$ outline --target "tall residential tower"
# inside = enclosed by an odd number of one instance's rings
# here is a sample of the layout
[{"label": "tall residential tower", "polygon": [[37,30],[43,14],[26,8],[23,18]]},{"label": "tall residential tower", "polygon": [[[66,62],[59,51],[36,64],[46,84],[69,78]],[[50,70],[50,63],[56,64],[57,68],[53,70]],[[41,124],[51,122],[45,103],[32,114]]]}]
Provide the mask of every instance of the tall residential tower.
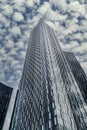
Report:
[{"label": "tall residential tower", "polygon": [[[87,105],[84,99],[83,95],[87,95],[87,94],[83,94],[81,87],[83,87],[84,86],[79,86],[76,78],[75,77],[67,59],[65,56],[65,54],[61,49],[57,39],[51,27],[50,27],[42,20],[40,20],[40,22],[34,28],[31,33],[28,47],[25,60],[23,72],[19,87],[19,91],[17,97],[13,114],[12,119],[10,126],[10,130],[87,130]],[[86,91],[87,93],[87,87],[86,89],[85,87]],[[87,85],[87,81],[86,79],[86,83]]]}]

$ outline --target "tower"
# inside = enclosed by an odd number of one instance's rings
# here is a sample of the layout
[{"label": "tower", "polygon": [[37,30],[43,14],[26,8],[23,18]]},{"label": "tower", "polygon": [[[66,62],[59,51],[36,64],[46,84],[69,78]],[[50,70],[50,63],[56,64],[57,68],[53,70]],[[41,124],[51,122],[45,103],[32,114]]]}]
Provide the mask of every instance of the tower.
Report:
[{"label": "tower", "polygon": [[64,52],[64,54],[68,63],[73,74],[75,79],[82,94],[86,103],[87,103],[87,77],[82,68],[75,56],[72,52]]},{"label": "tower", "polygon": [[7,109],[8,111],[9,104],[11,97],[12,91],[13,89],[9,87],[8,87],[5,85],[1,83],[0,84],[0,130],[2,130],[5,120],[7,113]]},{"label": "tower", "polygon": [[87,112],[86,108],[87,106],[80,90],[69,65],[59,44],[51,27],[50,27],[41,20],[40,21],[34,28],[31,33],[28,47],[25,60],[23,72],[19,87],[19,90],[15,107],[14,117],[13,115],[11,125],[9,130],[86,130],[87,128]]}]

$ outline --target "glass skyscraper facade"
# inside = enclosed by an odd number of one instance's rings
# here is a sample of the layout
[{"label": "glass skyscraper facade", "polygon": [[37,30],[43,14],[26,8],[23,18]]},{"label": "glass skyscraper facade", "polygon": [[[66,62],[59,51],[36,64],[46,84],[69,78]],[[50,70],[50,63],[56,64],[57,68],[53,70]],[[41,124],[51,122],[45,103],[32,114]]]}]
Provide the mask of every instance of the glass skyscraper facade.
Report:
[{"label": "glass skyscraper facade", "polygon": [[13,89],[9,87],[8,87],[5,85],[1,83],[0,84],[0,130],[2,130],[5,119],[7,112],[10,100],[12,92]]},{"label": "glass skyscraper facade", "polygon": [[23,72],[19,87],[13,115],[10,127],[10,130],[87,130],[87,105],[85,101],[83,96],[81,87],[78,84],[71,68],[65,54],[60,47],[60,46],[52,28],[47,25],[43,20],[40,20],[40,22],[34,28],[31,33],[28,47],[25,60]]},{"label": "glass skyscraper facade", "polygon": [[80,92],[81,91],[84,98],[87,104],[87,77],[83,70],[81,66],[77,60],[74,54],[70,52],[64,52],[64,54],[68,63],[73,74],[77,83],[79,88],[80,88]]}]

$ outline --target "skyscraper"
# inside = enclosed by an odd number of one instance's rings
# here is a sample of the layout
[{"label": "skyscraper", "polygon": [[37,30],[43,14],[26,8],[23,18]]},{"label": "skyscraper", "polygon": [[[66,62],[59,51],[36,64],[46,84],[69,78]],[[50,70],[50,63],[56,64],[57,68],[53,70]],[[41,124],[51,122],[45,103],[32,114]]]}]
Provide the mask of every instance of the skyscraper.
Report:
[{"label": "skyscraper", "polygon": [[14,113],[12,117],[11,125],[10,126],[10,130],[87,130],[87,105],[83,97],[75,78],[71,68],[70,67],[64,55],[63,51],[62,51],[55,35],[51,27],[50,27],[41,20],[40,21],[34,28],[31,33],[28,47],[25,60],[23,72],[19,87],[19,90],[15,106]]},{"label": "skyscraper", "polygon": [[77,83],[80,90],[87,104],[87,76],[86,75],[81,67],[81,66],[77,60],[74,54],[70,52],[64,52],[64,54],[68,63],[73,74]]},{"label": "skyscraper", "polygon": [[10,100],[12,92],[13,89],[9,87],[8,87],[5,85],[1,83],[0,84],[0,130],[2,130],[2,129],[5,119],[7,112]]}]

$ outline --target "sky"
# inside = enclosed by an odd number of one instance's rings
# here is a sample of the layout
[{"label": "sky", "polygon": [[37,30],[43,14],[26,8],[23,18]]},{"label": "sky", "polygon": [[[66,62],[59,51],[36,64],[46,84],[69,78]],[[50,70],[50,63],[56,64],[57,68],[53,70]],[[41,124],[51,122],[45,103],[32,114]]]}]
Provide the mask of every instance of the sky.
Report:
[{"label": "sky", "polygon": [[11,87],[17,87],[19,83],[22,74],[23,66],[25,58],[27,46],[28,46],[29,38],[30,33],[34,26],[38,23],[39,19],[43,17],[44,16],[46,23],[51,26],[54,30],[56,36],[62,49],[66,51],[70,51],[73,52],[83,68],[86,74],[87,74],[87,0],[0,0],[0,82],[4,83]]}]

